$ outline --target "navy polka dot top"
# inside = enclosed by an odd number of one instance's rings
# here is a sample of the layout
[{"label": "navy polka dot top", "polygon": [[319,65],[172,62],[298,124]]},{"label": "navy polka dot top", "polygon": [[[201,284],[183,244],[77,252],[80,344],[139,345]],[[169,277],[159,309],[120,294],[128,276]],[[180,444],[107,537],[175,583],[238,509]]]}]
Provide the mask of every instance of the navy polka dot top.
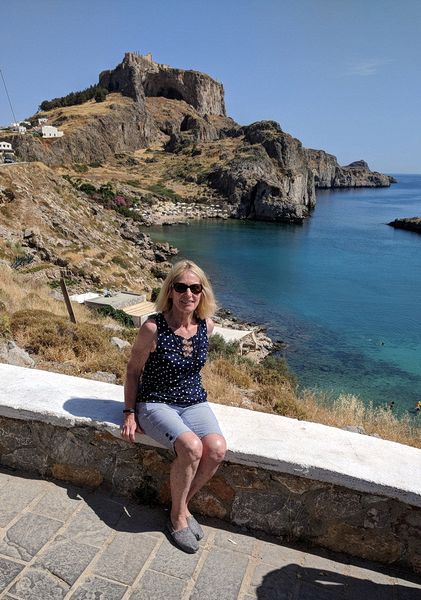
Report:
[{"label": "navy polka dot top", "polygon": [[163,314],[159,313],[153,317],[157,326],[157,345],[155,351],[151,352],[146,362],[139,386],[137,397],[137,402],[161,402],[169,404],[193,404],[206,401],[207,394],[202,385],[200,372],[206,361],[208,350],[208,340],[206,320],[198,319],[197,333],[192,337],[187,339],[175,334],[170,328]]}]

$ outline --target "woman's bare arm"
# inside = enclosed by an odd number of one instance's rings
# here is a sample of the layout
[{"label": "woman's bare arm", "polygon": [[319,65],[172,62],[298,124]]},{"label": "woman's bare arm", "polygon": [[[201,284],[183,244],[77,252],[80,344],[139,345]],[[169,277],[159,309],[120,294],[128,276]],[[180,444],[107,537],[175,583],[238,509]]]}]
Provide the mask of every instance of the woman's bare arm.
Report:
[{"label": "woman's bare arm", "polygon": [[[125,409],[135,409],[139,380],[150,353],[154,351],[156,347],[157,326],[153,320],[148,320],[140,328],[132,348],[131,355],[127,366],[125,383],[124,388],[124,403]],[[134,441],[137,425],[135,413],[124,413],[124,422],[122,428],[122,437],[128,441]]]}]

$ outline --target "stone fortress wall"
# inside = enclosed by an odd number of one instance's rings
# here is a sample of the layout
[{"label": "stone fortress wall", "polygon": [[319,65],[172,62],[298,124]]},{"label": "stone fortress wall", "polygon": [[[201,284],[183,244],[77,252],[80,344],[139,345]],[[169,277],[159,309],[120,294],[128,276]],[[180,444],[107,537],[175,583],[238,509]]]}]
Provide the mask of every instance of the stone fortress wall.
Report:
[{"label": "stone fortress wall", "polygon": [[[421,450],[383,440],[317,424],[227,406],[213,405],[228,441],[229,451],[225,461],[216,475],[196,498],[194,509],[202,514],[219,518],[250,529],[276,535],[287,541],[296,540],[384,563],[402,565],[421,573]],[[168,477],[171,455],[145,436],[138,436],[137,443],[129,444],[120,438],[119,427],[123,402],[123,387],[54,373],[0,364],[0,464],[6,467],[29,471],[82,486],[96,487],[136,498],[141,502],[167,503],[169,499]]]}]

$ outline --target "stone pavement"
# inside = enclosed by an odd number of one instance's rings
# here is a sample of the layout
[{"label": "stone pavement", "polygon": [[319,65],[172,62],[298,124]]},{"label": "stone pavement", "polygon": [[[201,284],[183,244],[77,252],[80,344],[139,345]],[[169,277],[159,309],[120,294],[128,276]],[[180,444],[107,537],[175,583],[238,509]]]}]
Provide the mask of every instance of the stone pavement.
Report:
[{"label": "stone pavement", "polygon": [[187,555],[175,548],[163,532],[166,515],[162,509],[141,506],[125,499],[101,492],[78,489],[72,486],[21,475],[0,469],[0,599],[43,600],[256,600],[421,600],[421,578],[411,573],[393,571],[375,564],[348,558],[331,553],[282,545],[269,538],[257,538],[219,522],[204,521],[205,537],[197,554]]}]

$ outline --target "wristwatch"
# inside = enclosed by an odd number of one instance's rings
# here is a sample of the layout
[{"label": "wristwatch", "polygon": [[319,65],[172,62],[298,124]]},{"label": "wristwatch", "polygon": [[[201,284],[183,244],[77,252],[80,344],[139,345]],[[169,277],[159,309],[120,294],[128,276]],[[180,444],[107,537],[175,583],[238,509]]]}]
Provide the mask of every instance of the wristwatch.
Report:
[{"label": "wristwatch", "polygon": [[136,412],[134,408],[125,408],[127,409],[123,409],[123,413],[126,413],[135,414],[135,412]]}]

